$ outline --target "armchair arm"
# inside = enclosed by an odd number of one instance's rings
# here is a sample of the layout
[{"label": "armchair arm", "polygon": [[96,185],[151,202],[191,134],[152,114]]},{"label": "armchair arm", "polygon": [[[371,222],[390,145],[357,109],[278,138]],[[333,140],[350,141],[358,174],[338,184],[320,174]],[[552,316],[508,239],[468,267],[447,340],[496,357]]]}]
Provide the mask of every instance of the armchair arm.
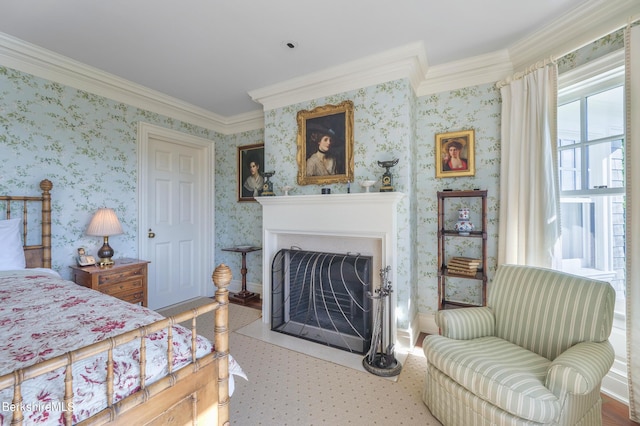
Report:
[{"label": "armchair arm", "polygon": [[607,340],[603,342],[581,342],[571,347],[561,354],[550,364],[547,374],[545,386],[554,394],[559,397],[564,393],[569,392],[575,394],[587,394],[592,391],[598,386],[613,364],[615,356],[614,348]]},{"label": "armchair arm", "polygon": [[436,323],[440,329],[440,334],[445,337],[461,340],[468,340],[488,336],[493,336],[495,328],[495,318],[492,310],[487,307],[475,307],[462,309],[442,310],[437,312],[435,317]]}]

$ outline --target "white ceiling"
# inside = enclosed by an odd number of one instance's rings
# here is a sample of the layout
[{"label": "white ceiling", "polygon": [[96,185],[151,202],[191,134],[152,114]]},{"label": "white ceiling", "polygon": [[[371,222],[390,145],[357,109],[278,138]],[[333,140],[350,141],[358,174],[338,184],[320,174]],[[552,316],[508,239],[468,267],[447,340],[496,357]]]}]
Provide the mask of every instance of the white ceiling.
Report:
[{"label": "white ceiling", "polygon": [[[4,33],[196,106],[223,117],[228,117],[261,110],[262,106],[251,99],[250,92],[420,41],[425,49],[426,65],[430,67],[502,50],[538,31],[547,24],[594,0],[315,0],[118,0],[98,1],[76,0],[0,0],[0,32]],[[296,43],[296,49],[285,47],[286,42]]]}]

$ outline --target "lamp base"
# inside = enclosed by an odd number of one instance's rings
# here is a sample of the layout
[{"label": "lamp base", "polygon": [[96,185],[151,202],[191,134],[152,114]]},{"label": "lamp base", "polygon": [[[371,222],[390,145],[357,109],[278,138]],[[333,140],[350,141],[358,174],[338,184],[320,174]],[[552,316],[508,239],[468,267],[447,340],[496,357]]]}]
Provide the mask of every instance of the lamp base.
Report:
[{"label": "lamp base", "polygon": [[106,266],[113,265],[115,262],[111,259],[114,254],[114,250],[110,246],[108,240],[108,236],[104,236],[104,242],[102,247],[98,250],[97,254],[100,259],[98,263],[99,266]]},{"label": "lamp base", "polygon": [[97,264],[99,265],[97,266],[103,267],[113,265],[115,262],[110,258],[100,258],[100,260]]}]

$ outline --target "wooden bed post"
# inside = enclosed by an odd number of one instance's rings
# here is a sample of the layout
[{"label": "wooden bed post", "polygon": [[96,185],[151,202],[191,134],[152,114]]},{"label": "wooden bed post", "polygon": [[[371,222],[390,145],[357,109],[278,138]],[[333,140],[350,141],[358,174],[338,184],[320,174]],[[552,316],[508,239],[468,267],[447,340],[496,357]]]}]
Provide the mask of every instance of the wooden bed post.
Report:
[{"label": "wooden bed post", "polygon": [[227,288],[232,280],[232,273],[229,267],[224,264],[220,264],[214,271],[212,275],[212,279],[214,284],[217,288],[215,295],[216,301],[221,305],[215,312],[215,351],[220,354],[218,361],[218,425],[229,425],[229,364],[228,360],[229,356],[228,329],[228,301],[229,293]]},{"label": "wooden bed post", "polygon": [[43,249],[42,259],[44,268],[51,268],[51,264],[52,260],[51,255],[51,198],[50,191],[53,185],[51,181],[45,179],[40,182],[40,188],[42,191],[42,231],[41,242]]}]

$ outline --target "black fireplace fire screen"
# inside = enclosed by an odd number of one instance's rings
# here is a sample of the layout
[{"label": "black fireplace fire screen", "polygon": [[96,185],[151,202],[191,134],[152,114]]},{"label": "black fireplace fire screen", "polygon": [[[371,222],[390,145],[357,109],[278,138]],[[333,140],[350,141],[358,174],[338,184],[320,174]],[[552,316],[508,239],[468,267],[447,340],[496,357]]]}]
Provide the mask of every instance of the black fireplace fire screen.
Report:
[{"label": "black fireplace fire screen", "polygon": [[355,254],[341,254],[305,251],[293,249],[283,249],[276,254],[272,263],[272,309],[271,326],[272,330],[352,352],[363,354],[367,352],[371,343],[372,312],[370,307],[371,303],[368,293],[371,289],[372,275],[372,257]]}]

